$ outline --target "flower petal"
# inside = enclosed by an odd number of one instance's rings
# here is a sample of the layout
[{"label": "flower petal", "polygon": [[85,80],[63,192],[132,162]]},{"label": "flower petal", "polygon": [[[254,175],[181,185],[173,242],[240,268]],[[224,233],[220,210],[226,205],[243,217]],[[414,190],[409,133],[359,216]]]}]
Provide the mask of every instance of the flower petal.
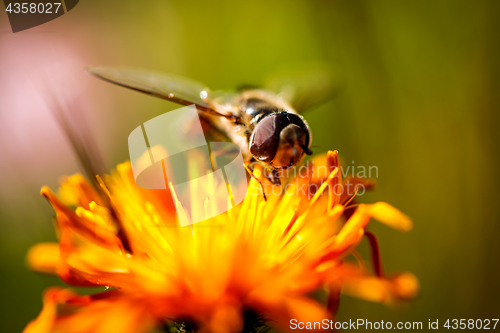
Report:
[{"label": "flower petal", "polygon": [[41,194],[48,199],[56,212],[57,216],[57,220],[60,225],[66,225],[79,235],[92,242],[107,247],[118,249],[123,247],[119,238],[112,232],[103,228],[92,221],[86,220],[79,217],[70,209],[63,204],[48,187],[42,187]]},{"label": "flower petal", "polygon": [[241,313],[241,309],[236,306],[228,304],[222,304],[224,305],[215,306],[215,308],[208,325],[210,332],[227,333],[234,333],[241,332],[243,325],[243,319]]},{"label": "flower petal", "polygon": [[338,151],[336,150],[334,151],[328,151],[327,156],[327,163],[329,171],[331,172],[337,169],[337,172],[332,180],[331,180],[329,189],[330,193],[329,199],[329,204],[328,208],[331,209],[335,206],[340,203],[341,198],[341,194],[344,192],[342,188],[342,176],[339,167]]},{"label": "flower petal", "polygon": [[147,304],[138,302],[119,293],[113,292],[104,293],[97,297],[80,296],[66,289],[52,288],[44,294],[44,306],[39,316],[26,327],[23,333],[105,333],[113,332],[128,333],[147,333],[154,327],[155,322],[149,313]]},{"label": "flower petal", "polygon": [[316,301],[308,297],[294,296],[288,296],[283,298],[282,302],[278,303],[273,307],[268,309],[270,311],[265,315],[269,317],[270,325],[276,323],[278,327],[277,328],[283,331],[289,331],[291,327],[290,326],[291,320],[295,319],[299,322],[320,322],[324,319],[327,319],[331,317],[327,310]]},{"label": "flower petal", "polygon": [[78,295],[66,289],[56,287],[47,289],[44,293],[43,300],[43,308],[38,317],[27,325],[23,331],[23,333],[46,333],[51,332],[57,316],[57,307],[58,303],[64,302],[67,300],[77,296]]},{"label": "flower petal", "polygon": [[58,243],[40,243],[30,248],[30,249],[27,255],[27,263],[30,268],[36,271],[49,274],[56,274],[57,266],[61,258]]},{"label": "flower petal", "polygon": [[81,206],[87,209],[92,201],[96,201],[100,205],[102,205],[102,201],[99,195],[88,181],[80,174],[75,174],[64,179],[59,190],[59,195],[64,203],[75,206]]},{"label": "flower petal", "polygon": [[344,279],[343,293],[370,301],[386,303],[393,303],[399,301],[412,299],[417,295],[419,287],[418,279],[412,273],[400,273],[384,278],[380,278],[375,276],[369,275],[364,271],[347,264],[344,265],[342,274]]},{"label": "flower petal", "polygon": [[380,222],[385,224],[395,229],[402,231],[408,231],[413,228],[413,224],[410,218],[397,209],[390,205],[384,202],[377,202],[379,203],[371,204],[367,205],[368,211],[371,216]]}]

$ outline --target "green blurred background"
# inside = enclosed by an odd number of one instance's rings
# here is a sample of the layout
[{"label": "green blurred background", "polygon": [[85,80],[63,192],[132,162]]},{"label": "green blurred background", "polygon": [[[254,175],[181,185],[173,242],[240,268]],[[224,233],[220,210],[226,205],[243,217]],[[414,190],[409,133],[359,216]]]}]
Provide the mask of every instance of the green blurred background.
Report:
[{"label": "green blurred background", "polygon": [[[500,242],[499,193],[499,143],[500,1],[254,1],[241,2],[177,1],[98,1],[82,0],[71,12],[54,21],[28,31],[11,34],[6,13],[0,13],[0,255],[0,332],[17,332],[40,312],[42,289],[59,283],[57,278],[29,272],[24,264],[27,248],[38,242],[55,240],[52,223],[53,211],[38,193],[44,183],[56,189],[59,175],[78,172],[75,157],[44,105],[44,99],[34,93],[40,86],[56,92],[62,85],[73,107],[75,90],[108,168],[127,159],[127,136],[136,125],[178,106],[95,80],[83,72],[83,65],[122,65],[143,67],[185,75],[205,83],[214,89],[229,89],[242,84],[258,84],[277,67],[298,66],[302,63],[321,61],[330,64],[338,82],[338,93],[334,100],[309,112],[306,117],[314,134],[315,153],[337,148],[347,163],[379,167],[377,190],[360,198],[366,202],[387,201],[414,218],[415,229],[406,235],[373,223],[371,229],[378,235],[386,271],[410,270],[420,278],[421,292],[416,301],[398,310],[346,297],[342,297],[339,320],[363,318],[373,321],[423,321],[425,327],[428,320],[495,318],[500,314],[499,259]],[[69,71],[57,69],[68,59],[75,64]],[[52,71],[60,74],[50,81]]]}]

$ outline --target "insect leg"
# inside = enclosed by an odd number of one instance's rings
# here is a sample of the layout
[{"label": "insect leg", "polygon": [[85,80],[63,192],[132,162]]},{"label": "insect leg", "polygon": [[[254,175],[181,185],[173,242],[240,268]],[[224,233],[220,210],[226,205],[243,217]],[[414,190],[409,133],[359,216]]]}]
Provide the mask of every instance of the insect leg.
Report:
[{"label": "insect leg", "polygon": [[267,199],[262,181],[255,176],[253,172],[254,171],[254,167],[253,166],[252,161],[251,161],[244,163],[244,166],[247,171],[253,179],[254,179],[258,182],[261,187],[261,188],[265,202]]},{"label": "insect leg", "polygon": [[270,174],[265,174],[265,177],[275,185],[281,185],[281,181],[279,177],[279,171],[273,168]]}]

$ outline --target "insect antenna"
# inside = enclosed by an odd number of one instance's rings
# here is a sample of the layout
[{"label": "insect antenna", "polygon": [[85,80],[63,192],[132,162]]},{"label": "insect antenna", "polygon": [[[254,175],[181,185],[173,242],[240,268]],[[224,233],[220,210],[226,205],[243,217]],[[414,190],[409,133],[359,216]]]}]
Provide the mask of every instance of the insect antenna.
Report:
[{"label": "insect antenna", "polygon": [[310,155],[314,154],[313,153],[312,150],[308,147],[304,145],[302,146],[301,146],[305,154]]}]

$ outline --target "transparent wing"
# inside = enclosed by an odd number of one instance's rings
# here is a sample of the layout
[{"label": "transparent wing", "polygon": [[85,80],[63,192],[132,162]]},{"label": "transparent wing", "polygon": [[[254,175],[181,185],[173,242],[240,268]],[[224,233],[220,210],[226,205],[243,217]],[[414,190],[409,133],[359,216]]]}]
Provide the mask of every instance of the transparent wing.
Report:
[{"label": "transparent wing", "polygon": [[218,109],[217,104],[213,103],[212,92],[203,84],[193,80],[180,76],[162,73],[144,69],[120,67],[90,67],[86,70],[93,75],[106,81],[147,94],[175,102],[184,105],[190,105],[195,104],[199,110],[206,112],[213,115],[230,118],[234,116],[221,113]]},{"label": "transparent wing", "polygon": [[204,134],[208,142],[229,142],[231,141],[227,134],[224,131],[219,128],[215,126],[208,120],[206,118],[200,117],[199,119],[201,123]]},{"label": "transparent wing", "polygon": [[276,70],[264,83],[264,87],[268,90],[280,95],[293,106],[296,111],[300,113],[331,100],[335,96],[337,88],[337,83],[332,71],[327,65],[319,63],[298,64],[294,65],[295,70],[290,70],[291,66],[287,66],[287,69]]}]

